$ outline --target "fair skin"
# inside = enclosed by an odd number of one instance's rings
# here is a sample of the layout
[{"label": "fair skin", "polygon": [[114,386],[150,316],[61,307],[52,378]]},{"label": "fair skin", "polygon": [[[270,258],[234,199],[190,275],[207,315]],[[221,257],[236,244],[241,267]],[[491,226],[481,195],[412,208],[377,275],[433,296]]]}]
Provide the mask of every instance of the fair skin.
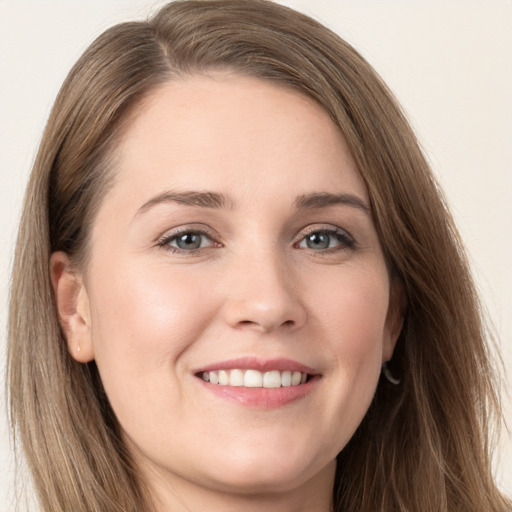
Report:
[{"label": "fair skin", "polygon": [[[403,319],[394,299],[399,290],[391,282],[371,216],[367,192],[343,138],[325,112],[311,100],[294,91],[251,78],[218,73],[171,82],[153,93],[131,121],[116,152],[116,177],[93,221],[87,269],[75,270],[64,253],[55,253],[50,261],[60,318],[73,357],[80,362],[95,360],[126,443],[151,490],[159,511],[330,511],[336,457],[359,425],[375,392],[382,362],[390,359]],[[266,373],[272,387],[248,387]],[[295,371],[303,381],[289,385]],[[242,376],[242,385],[233,385]]]}]

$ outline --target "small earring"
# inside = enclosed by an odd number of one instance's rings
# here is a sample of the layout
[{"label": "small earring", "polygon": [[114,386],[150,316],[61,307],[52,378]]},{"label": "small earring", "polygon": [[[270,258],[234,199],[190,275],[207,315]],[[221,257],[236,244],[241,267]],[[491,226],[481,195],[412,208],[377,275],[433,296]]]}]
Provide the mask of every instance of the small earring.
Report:
[{"label": "small earring", "polygon": [[389,369],[387,365],[387,362],[383,362],[381,370],[382,372],[387,381],[396,386],[400,384],[402,380],[394,378]]},{"label": "small earring", "polygon": [[81,349],[79,344],[77,344],[77,346],[76,351],[79,352],[80,352]]}]

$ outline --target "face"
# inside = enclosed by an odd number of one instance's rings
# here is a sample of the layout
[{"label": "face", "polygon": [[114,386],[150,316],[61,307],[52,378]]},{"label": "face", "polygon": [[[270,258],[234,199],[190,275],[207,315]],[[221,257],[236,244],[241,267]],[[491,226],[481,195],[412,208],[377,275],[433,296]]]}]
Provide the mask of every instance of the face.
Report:
[{"label": "face", "polygon": [[326,113],[311,100],[294,91],[254,79],[222,75],[192,78],[167,84],[150,96],[129,126],[116,153],[117,176],[96,216],[91,235],[91,254],[76,299],[81,328],[66,327],[70,349],[76,360],[96,360],[108,398],[120,423],[126,443],[150,481],[167,482],[185,481],[204,488],[250,493],[287,491],[318,481],[332,481],[335,459],[359,425],[374,394],[382,362],[390,358],[402,319],[390,305],[393,289],[371,216],[367,192],[343,138]]}]

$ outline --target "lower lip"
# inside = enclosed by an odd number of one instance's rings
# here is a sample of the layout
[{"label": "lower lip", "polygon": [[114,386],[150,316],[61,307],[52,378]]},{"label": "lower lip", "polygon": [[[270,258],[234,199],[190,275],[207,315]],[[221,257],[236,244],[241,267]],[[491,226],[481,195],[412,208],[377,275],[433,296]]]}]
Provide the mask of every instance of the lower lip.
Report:
[{"label": "lower lip", "polygon": [[252,388],[213,384],[198,378],[206,389],[221,398],[247,407],[261,409],[275,409],[304,398],[314,390],[319,380],[319,376],[314,376],[304,384],[296,386],[284,386],[277,388]]}]

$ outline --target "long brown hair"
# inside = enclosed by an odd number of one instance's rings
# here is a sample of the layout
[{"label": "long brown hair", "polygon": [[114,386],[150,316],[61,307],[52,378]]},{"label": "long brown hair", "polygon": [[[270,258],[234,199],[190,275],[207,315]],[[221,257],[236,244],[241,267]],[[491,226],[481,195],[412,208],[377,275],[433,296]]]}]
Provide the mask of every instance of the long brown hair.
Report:
[{"label": "long brown hair", "polygon": [[88,48],[66,78],[50,115],[28,186],[16,250],[9,318],[8,381],[13,432],[19,436],[43,512],[138,512],[151,509],[151,500],[121,439],[119,426],[106,398],[94,362],[80,365],[71,358],[57,319],[48,268],[51,252],[63,250],[82,265],[86,257],[89,229],[99,205],[113,177],[111,157],[126,124],[145,97],[159,85],[180,76],[223,69],[288,86],[310,96],[325,108],[345,136],[369,193],[375,224],[391,272],[402,281],[407,298],[406,322],[391,363],[393,373],[400,376],[401,384],[395,387],[382,378],[368,412],[353,438],[339,455],[333,499],[335,511],[467,512],[477,510],[504,512],[511,504],[498,492],[492,478],[490,432],[497,419],[498,399],[488,349],[488,337],[462,245],[442,196],[409,125],[393,97],[369,64],[347,43],[312,19],[266,0],[184,0],[166,5],[150,21],[120,24],[106,31]]}]

